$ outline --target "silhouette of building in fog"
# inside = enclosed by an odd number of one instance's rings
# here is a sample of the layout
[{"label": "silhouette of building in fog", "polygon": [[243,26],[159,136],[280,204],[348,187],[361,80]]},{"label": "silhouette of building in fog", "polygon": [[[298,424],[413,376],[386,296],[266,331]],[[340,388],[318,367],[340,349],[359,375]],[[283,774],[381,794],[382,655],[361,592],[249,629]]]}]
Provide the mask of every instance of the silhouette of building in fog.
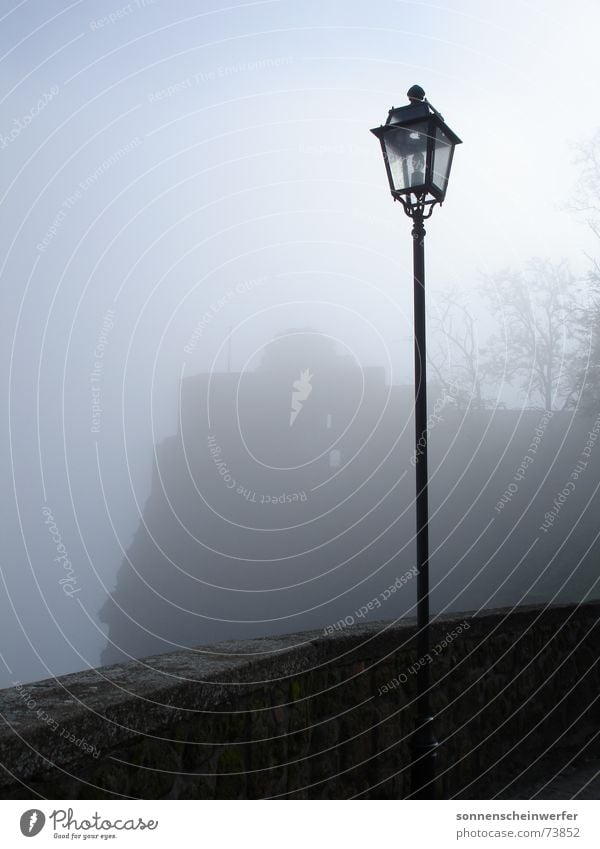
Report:
[{"label": "silhouette of building in fog", "polygon": [[[152,487],[137,531],[119,571],[115,589],[99,613],[108,628],[108,644],[102,656],[103,664],[223,640],[325,627],[355,613],[414,566],[414,475],[413,388],[388,385],[383,367],[362,368],[319,333],[299,329],[273,340],[255,372],[198,374],[182,380],[179,432],[156,446]],[[469,609],[538,600],[543,587],[557,587],[565,566],[560,558],[548,566],[555,552],[551,538],[541,538],[533,555],[521,560],[530,543],[531,527],[564,471],[550,469],[558,440],[571,418],[556,413],[544,436],[538,457],[520,486],[519,498],[500,516],[494,510],[541,417],[539,412],[479,411],[466,415],[453,407],[452,399],[430,387],[430,408],[438,411],[430,429],[432,609]],[[414,613],[416,587],[410,581],[371,617],[391,618]],[[544,580],[528,592],[534,570],[545,568]],[[544,474],[550,474],[541,492],[535,490]],[[512,431],[510,453],[505,449]]]}]

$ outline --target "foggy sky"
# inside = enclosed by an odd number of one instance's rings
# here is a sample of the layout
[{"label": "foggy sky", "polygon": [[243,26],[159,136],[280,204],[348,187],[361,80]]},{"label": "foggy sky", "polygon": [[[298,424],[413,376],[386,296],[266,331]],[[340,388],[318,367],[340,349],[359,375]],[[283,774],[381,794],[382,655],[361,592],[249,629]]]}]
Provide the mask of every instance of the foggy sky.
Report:
[{"label": "foggy sky", "polygon": [[[3,420],[2,461],[4,540],[2,555],[0,677],[4,684],[97,665],[107,637],[98,612],[115,586],[122,559],[138,531],[151,490],[157,446],[178,433],[182,381],[194,374],[255,371],[272,337],[293,327],[320,333],[356,366],[381,366],[388,385],[409,385],[412,379],[411,239],[409,221],[389,196],[378,145],[367,130],[383,122],[391,105],[403,105],[408,86],[418,82],[464,143],[456,152],[447,200],[427,225],[427,280],[435,310],[435,293],[455,285],[472,292],[482,274],[538,256],[569,260],[576,273],[584,274],[598,245],[583,221],[568,208],[576,180],[575,147],[599,128],[597,33],[600,9],[594,0],[519,2],[344,2],[337,0],[197,4],[191,1],[43,2],[0,3],[0,155]],[[57,531],[52,537],[44,509],[50,510]]]}]

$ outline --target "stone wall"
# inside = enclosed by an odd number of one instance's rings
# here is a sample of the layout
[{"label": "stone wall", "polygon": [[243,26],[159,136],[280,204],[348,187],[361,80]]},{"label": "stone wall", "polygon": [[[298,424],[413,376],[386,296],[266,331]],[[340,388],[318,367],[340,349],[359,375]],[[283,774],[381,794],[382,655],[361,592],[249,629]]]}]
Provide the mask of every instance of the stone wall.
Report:
[{"label": "stone wall", "polygon": [[[0,734],[1,798],[87,799],[92,798],[405,798],[410,792],[410,736],[414,723],[415,669],[417,662],[413,621],[348,627],[328,635],[312,632],[238,643],[230,642],[92,670],[0,691],[0,714],[4,721]],[[438,759],[439,791],[443,797],[488,798],[502,792],[510,797],[510,781],[517,781],[532,762],[554,746],[585,745],[598,728],[600,680],[598,664],[600,601],[577,606],[529,607],[439,618],[432,626],[432,694],[440,752]]]}]

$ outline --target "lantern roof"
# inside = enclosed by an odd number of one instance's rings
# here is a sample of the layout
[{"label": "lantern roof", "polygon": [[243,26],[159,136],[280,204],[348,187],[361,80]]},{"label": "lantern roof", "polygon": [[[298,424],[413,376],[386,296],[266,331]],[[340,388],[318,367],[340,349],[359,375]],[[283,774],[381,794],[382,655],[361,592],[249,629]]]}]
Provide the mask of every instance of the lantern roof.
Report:
[{"label": "lantern roof", "polygon": [[436,124],[442,127],[453,144],[458,144],[462,143],[461,139],[451,130],[445,122],[442,115],[424,98],[420,103],[413,99],[408,105],[400,107],[393,107],[389,110],[387,119],[385,124],[371,130],[372,133],[379,137],[384,128],[391,125],[409,125],[415,122],[430,118],[434,118]]},{"label": "lantern roof", "polygon": [[427,206],[430,214],[435,204],[441,204],[445,198],[452,161],[454,147],[462,141],[445,123],[443,117],[426,99],[424,90],[415,84],[407,93],[409,102],[406,106],[390,108],[385,125],[370,130],[380,141],[391,192],[394,199],[401,201],[408,215],[421,214]]}]

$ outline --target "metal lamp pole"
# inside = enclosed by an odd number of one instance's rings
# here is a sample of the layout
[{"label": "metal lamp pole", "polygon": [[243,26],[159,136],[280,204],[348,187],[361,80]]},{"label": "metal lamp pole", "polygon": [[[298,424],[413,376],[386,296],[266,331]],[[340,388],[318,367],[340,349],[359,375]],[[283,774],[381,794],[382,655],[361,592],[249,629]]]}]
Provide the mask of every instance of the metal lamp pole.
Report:
[{"label": "metal lamp pole", "polygon": [[412,797],[421,799],[435,798],[435,757],[438,744],[434,735],[430,704],[429,575],[427,429],[426,330],[425,313],[424,220],[429,218],[435,206],[444,202],[455,146],[462,142],[445,122],[442,115],[428,102],[421,86],[413,85],[407,93],[409,105],[390,109],[385,125],[370,130],[380,141],[391,193],[394,199],[400,201],[406,214],[412,219],[414,304],[416,520],[417,576],[417,721],[411,742],[412,754]]},{"label": "metal lamp pole", "polygon": [[416,728],[411,741],[412,755],[412,794],[414,798],[435,798],[435,761],[437,742],[434,735],[429,696],[430,683],[429,664],[429,554],[428,463],[426,347],[424,242],[425,232],[423,212],[418,212],[414,215],[412,233],[413,245],[414,325],[415,412],[416,509],[417,587],[417,652],[418,656],[417,681],[417,713]]}]

